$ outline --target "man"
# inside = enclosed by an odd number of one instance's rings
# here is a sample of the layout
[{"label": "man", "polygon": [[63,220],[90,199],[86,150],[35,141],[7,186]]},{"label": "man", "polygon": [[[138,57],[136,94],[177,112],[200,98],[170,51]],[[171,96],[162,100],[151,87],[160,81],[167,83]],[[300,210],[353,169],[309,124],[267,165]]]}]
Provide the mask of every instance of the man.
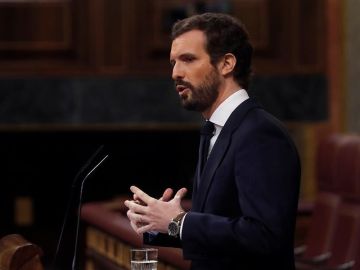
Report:
[{"label": "man", "polygon": [[221,14],[207,13],[188,18],[178,22],[173,26],[170,60],[173,69],[172,75],[183,106],[188,109],[201,112],[207,123],[214,122],[215,130],[211,138],[207,160],[203,161],[199,158],[193,189],[191,211],[185,213],[180,204],[186,192],[185,188],[180,189],[172,199],[172,189],[167,189],[160,200],[151,197],[135,186],[130,188],[134,195],[134,201],[126,201],[130,222],[135,231],[140,234],[144,233],[145,244],[183,247],[183,258],[191,260],[192,269],[294,269],[293,248],[293,241],[299,189],[300,167],[297,151],[292,141],[280,122],[263,110],[246,92],[251,69],[251,60],[252,48],[246,31],[243,25],[232,16]]}]

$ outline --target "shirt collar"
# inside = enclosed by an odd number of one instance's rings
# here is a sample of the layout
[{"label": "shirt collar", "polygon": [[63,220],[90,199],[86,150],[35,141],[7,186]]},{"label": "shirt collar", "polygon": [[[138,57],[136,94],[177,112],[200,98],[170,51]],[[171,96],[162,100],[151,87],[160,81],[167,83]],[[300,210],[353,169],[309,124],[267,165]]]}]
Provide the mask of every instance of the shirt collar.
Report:
[{"label": "shirt collar", "polygon": [[245,89],[240,89],[231,95],[225,100],[221,103],[211,116],[209,120],[210,121],[214,123],[215,125],[223,127],[233,111],[243,102],[249,98],[248,94]]}]

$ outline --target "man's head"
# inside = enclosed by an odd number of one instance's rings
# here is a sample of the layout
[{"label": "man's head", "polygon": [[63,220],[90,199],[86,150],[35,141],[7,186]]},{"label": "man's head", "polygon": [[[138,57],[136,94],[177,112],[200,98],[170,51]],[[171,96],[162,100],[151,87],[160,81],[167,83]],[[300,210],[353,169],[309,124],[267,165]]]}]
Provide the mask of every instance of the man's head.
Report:
[{"label": "man's head", "polygon": [[170,61],[173,67],[173,71],[172,75],[184,107],[191,110],[210,113],[218,104],[216,103],[224,97],[219,97],[219,90],[224,84],[225,80],[230,79],[237,85],[246,89],[251,70],[251,61],[252,47],[248,40],[248,35],[242,24],[231,16],[223,14],[206,13],[185,19],[174,24],[172,34],[172,44],[170,56]]},{"label": "man's head", "polygon": [[182,34],[192,30],[200,30],[205,34],[206,40],[206,52],[210,55],[211,63],[215,66],[217,63],[225,54],[230,53],[234,55],[237,61],[233,75],[238,84],[247,90],[251,71],[251,62],[253,49],[246,29],[244,25],[238,20],[230,15],[218,13],[205,13],[200,15],[196,15],[177,22],[173,25],[171,37],[173,41]]}]

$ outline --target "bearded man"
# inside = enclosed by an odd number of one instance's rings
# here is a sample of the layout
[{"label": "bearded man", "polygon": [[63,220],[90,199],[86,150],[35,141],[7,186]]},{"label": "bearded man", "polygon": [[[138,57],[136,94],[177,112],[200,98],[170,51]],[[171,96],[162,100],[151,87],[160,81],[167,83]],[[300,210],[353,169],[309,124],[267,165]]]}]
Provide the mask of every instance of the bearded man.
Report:
[{"label": "bearded man", "polygon": [[172,67],[172,76],[183,107],[200,112],[206,121],[200,141],[199,160],[195,175],[192,199],[192,210],[185,212],[180,203],[188,189],[182,188],[172,197],[173,190],[166,189],[161,199],[154,199],[134,185],[130,188],[135,199],[124,202],[129,209],[127,214],[134,230],[143,235],[145,244],[182,247],[184,259],[191,260],[191,269],[196,270],[226,269],[261,270],[266,269],[289,270],[294,269],[293,243],[300,182],[300,164],[297,151],[292,140],[281,123],[257,104],[255,100],[249,96],[247,91],[251,69],[252,47],[246,30],[243,24],[235,18],[224,14],[207,13],[187,18],[178,22],[173,26],[170,59]]}]

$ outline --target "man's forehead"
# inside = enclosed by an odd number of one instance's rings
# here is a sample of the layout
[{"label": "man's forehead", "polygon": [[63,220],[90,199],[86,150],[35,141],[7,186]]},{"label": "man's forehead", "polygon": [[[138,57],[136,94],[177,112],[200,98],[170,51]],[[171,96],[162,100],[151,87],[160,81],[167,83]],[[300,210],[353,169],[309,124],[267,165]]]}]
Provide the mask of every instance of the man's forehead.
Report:
[{"label": "man's forehead", "polygon": [[202,31],[198,30],[191,30],[180,35],[172,41],[171,50],[170,56],[174,55],[186,53],[198,52],[205,49],[205,44],[206,40],[205,35]]}]

